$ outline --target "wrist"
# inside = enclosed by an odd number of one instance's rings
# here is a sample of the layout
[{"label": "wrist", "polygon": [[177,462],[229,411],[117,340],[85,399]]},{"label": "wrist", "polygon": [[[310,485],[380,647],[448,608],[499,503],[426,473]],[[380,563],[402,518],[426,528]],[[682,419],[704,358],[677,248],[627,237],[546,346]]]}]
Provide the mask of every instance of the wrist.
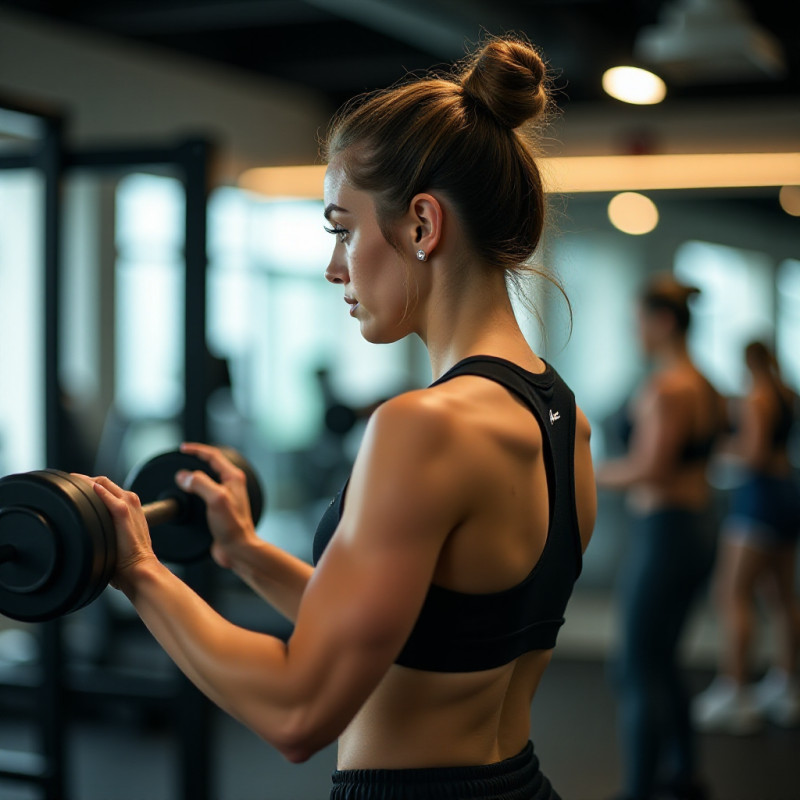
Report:
[{"label": "wrist", "polygon": [[243,531],[239,536],[227,538],[223,541],[217,540],[212,543],[211,554],[215,562],[222,567],[237,572],[252,559],[252,554],[258,547],[261,541],[253,528]]},{"label": "wrist", "polygon": [[122,592],[133,602],[141,587],[147,582],[157,577],[160,572],[167,569],[155,556],[143,556],[126,564],[119,565],[111,581],[111,585]]}]

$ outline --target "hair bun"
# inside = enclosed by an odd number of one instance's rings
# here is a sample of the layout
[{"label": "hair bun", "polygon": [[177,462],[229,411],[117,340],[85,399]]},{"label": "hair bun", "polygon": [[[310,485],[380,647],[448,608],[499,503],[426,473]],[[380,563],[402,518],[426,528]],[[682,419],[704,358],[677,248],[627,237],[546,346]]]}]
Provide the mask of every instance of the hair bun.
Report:
[{"label": "hair bun", "polygon": [[492,40],[485,44],[467,64],[461,78],[461,84],[464,92],[487,109],[504,127],[514,129],[544,113],[548,104],[548,94],[545,86],[546,68],[542,58],[531,45],[517,40],[504,38]]}]

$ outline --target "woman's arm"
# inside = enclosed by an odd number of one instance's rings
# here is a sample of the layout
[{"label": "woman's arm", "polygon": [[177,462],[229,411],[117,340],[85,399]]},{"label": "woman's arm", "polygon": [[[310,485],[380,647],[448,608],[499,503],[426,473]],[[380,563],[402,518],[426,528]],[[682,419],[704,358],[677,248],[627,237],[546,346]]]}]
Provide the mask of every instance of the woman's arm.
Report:
[{"label": "woman's arm", "polygon": [[347,504],[342,522],[302,594],[293,635],[286,643],[267,635],[238,628],[224,619],[154,558],[137,498],[104,479],[96,479],[96,490],[112,512],[118,532],[121,560],[113,583],[125,592],[152,633],[181,669],[209,698],[279,749],[289,760],[302,761],[337,737],[384,676],[404,644],[422,607],[440,552],[448,534],[458,522],[465,500],[458,471],[464,459],[456,453],[447,413],[415,394],[389,401],[370,419],[349,486]]},{"label": "woman's arm", "polygon": [[597,471],[597,483],[600,488],[615,490],[624,490],[641,483],[660,482],[671,475],[678,460],[680,448],[686,437],[688,408],[687,397],[661,382],[650,387],[637,405],[630,446],[626,455],[599,465]]}]

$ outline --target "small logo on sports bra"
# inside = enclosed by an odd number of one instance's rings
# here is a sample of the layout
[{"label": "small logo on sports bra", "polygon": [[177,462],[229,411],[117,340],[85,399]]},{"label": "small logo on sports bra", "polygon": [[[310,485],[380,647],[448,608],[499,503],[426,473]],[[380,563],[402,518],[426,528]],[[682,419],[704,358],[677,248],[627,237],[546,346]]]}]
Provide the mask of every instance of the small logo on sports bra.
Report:
[{"label": "small logo on sports bra", "polygon": [[559,420],[560,418],[560,413],[556,411],[555,413],[551,408],[549,411],[549,417],[551,425],[555,423],[555,421]]}]

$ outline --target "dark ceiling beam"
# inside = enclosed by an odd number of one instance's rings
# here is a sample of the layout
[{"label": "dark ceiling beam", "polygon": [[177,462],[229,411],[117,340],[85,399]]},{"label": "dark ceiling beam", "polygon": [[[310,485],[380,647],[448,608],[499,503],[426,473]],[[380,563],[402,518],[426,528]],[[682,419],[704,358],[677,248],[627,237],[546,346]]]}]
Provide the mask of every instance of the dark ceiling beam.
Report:
[{"label": "dark ceiling beam", "polygon": [[466,40],[476,37],[479,29],[466,19],[460,4],[455,4],[451,10],[448,3],[430,3],[424,4],[391,0],[303,0],[309,5],[402,42],[415,50],[426,52],[443,61],[450,61],[464,56]]},{"label": "dark ceiling beam", "polygon": [[273,71],[276,76],[313,85],[317,89],[334,94],[344,92],[349,95],[376,88],[381,88],[402,79],[408,72],[425,71],[431,67],[430,60],[421,55],[365,55],[353,54],[348,56],[328,57],[318,57],[290,60],[283,59],[273,65]]},{"label": "dark ceiling beam", "polygon": [[116,8],[111,4],[81,14],[81,21],[111,31],[128,35],[143,36],[156,36],[218,30],[236,30],[254,27],[276,27],[312,23],[329,20],[330,15],[299,0],[242,0],[231,2],[223,0],[212,0],[208,2],[187,2],[181,5],[152,8]]}]

